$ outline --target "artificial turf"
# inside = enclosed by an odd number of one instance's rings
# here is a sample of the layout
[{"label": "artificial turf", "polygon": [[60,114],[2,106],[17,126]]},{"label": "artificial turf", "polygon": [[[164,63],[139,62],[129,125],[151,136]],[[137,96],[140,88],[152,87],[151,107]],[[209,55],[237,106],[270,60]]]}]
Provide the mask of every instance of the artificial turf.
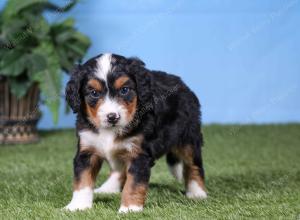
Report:
[{"label": "artificial turf", "polygon": [[[60,210],[71,200],[72,186],[72,159],[75,153],[75,136],[73,130],[41,132],[41,140],[38,144],[11,146],[0,146],[0,219],[142,219],[237,219],[243,218],[290,219],[300,219],[300,125],[294,124],[285,125],[241,126],[210,125],[204,127],[205,147],[203,148],[206,173],[206,183],[209,194],[209,199],[202,201],[195,201],[187,199],[183,194],[183,185],[176,182],[168,172],[164,158],[157,162],[152,172],[149,194],[143,213],[117,214],[120,203],[120,195],[97,195],[94,199],[93,209],[72,213]],[[104,166],[97,180],[97,186],[104,181],[108,174],[108,167]]]}]

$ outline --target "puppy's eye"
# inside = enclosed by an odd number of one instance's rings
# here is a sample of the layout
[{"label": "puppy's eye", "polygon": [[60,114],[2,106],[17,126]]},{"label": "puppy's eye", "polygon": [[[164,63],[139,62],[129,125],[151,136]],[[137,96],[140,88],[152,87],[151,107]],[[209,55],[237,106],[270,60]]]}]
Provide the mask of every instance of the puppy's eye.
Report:
[{"label": "puppy's eye", "polygon": [[90,92],[90,96],[93,98],[99,98],[100,96],[100,92],[96,91],[97,90],[93,90]]},{"label": "puppy's eye", "polygon": [[130,88],[128,87],[122,87],[119,92],[120,94],[124,96],[125,95],[127,95],[130,90]]}]

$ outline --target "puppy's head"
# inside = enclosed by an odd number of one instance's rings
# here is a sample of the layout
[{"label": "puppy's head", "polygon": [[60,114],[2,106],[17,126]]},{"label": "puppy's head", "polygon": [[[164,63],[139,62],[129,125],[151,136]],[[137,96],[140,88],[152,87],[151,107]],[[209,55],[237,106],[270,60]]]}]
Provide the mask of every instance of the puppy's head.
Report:
[{"label": "puppy's head", "polygon": [[144,82],[146,78],[145,73],[144,63],[136,59],[127,59],[121,56],[108,54],[105,54],[91,59],[81,66],[78,66],[76,70],[72,73],[71,78],[66,87],[66,99],[74,113],[81,113],[85,117],[97,128],[102,128],[107,129],[114,128],[121,129],[126,127],[133,121],[136,114],[139,103],[141,104],[144,98],[145,91],[139,91],[141,90],[145,90]]}]

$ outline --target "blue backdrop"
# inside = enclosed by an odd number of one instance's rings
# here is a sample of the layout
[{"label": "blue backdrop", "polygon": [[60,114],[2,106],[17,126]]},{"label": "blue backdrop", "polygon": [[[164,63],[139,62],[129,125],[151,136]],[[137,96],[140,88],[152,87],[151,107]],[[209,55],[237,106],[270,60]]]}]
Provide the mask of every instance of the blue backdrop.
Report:
[{"label": "blue backdrop", "polygon": [[[202,103],[203,119],[204,123],[259,123],[300,122],[300,20],[300,0],[250,0],[246,1],[230,0],[189,1],[185,0],[112,0],[108,1],[86,0],[78,4],[68,16],[74,16],[77,22],[78,29],[86,34],[91,38],[93,43],[86,57],[87,58],[103,52],[111,52],[129,56],[137,56],[146,62],[148,68],[161,70],[180,75],[189,86],[196,92]],[[58,127],[72,127],[74,123],[74,116],[64,114],[62,106]],[[42,107],[44,115],[39,125],[42,128],[53,128],[50,113],[46,108]],[[60,13],[48,14],[50,20],[59,20],[65,18]],[[63,5],[69,1],[55,1]]]}]

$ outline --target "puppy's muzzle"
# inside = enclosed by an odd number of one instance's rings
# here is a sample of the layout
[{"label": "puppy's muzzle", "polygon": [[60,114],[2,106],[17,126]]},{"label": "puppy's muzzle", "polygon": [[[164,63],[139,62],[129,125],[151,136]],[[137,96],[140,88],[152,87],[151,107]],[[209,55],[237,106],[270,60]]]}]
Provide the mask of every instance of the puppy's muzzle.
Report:
[{"label": "puppy's muzzle", "polygon": [[107,114],[107,119],[108,123],[115,125],[119,120],[120,119],[120,115],[119,115],[116,113],[111,113]]}]

